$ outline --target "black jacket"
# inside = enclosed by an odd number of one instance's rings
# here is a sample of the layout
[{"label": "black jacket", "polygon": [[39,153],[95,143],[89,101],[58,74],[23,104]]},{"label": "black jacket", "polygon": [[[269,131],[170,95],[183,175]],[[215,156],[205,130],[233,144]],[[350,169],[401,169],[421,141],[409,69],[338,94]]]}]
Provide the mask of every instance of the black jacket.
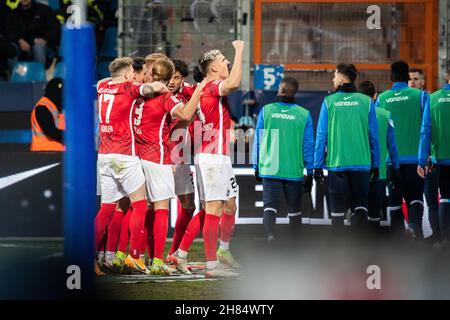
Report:
[{"label": "black jacket", "polygon": [[8,16],[6,26],[6,31],[8,38],[15,42],[22,38],[27,41],[32,46],[35,38],[43,38],[49,47],[56,48],[59,43],[61,32],[61,26],[54,13],[49,6],[38,3],[32,2],[31,7],[25,10],[21,4]]}]

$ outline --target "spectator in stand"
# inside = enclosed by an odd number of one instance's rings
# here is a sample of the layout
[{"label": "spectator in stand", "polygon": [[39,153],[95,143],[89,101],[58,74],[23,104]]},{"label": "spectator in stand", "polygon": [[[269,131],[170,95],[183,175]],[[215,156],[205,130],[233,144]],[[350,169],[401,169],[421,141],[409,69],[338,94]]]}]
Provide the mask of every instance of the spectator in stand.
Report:
[{"label": "spectator in stand", "polygon": [[[87,0],[87,20],[95,25],[96,43],[98,49],[103,41],[105,32],[108,27],[117,26],[117,19],[115,16],[115,12],[112,8],[112,0]],[[68,7],[73,4],[71,0],[59,0],[60,4],[60,8],[56,12],[57,17],[61,24],[65,23],[70,15],[66,12]]]},{"label": "spectator in stand", "polygon": [[5,30],[6,26],[6,19],[9,14],[11,10],[9,6],[7,6],[3,0],[0,4],[0,81],[8,79],[9,72],[8,65],[8,59],[14,59],[17,55],[15,47],[11,43],[11,41],[7,38]]},{"label": "spectator in stand", "polygon": [[12,40],[17,49],[19,60],[41,62],[48,68],[51,64],[55,55],[56,49],[59,43],[61,32],[61,27],[53,11],[46,5],[30,0],[20,0],[20,4],[12,12],[8,17],[6,23],[6,33],[8,38]]}]

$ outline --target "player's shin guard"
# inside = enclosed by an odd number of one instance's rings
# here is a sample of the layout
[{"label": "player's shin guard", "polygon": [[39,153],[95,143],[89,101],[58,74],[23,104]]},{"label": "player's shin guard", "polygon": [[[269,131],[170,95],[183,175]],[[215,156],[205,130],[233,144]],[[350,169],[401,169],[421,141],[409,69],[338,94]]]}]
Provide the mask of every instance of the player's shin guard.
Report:
[{"label": "player's shin guard", "polygon": [[442,240],[446,240],[449,241],[450,239],[450,199],[442,199],[440,200],[439,211],[439,219],[441,231],[440,231],[442,238]]},{"label": "player's shin guard", "polygon": [[203,230],[204,246],[205,250],[206,262],[213,262],[217,260],[216,254],[217,248],[217,242],[218,238],[219,228],[220,217],[210,214],[206,213],[204,225]]},{"label": "player's shin guard", "polygon": [[130,230],[129,228],[130,224],[130,220],[132,212],[132,207],[130,206],[128,210],[123,219],[120,232],[118,248],[118,252],[119,251],[126,254],[130,238]]},{"label": "player's shin guard", "polygon": [[263,218],[263,223],[264,229],[266,236],[269,241],[273,239],[274,235],[274,227],[276,223],[276,216],[277,210],[272,208],[266,208],[264,209]]},{"label": "player's shin guard", "polygon": [[164,248],[167,237],[168,227],[168,217],[169,211],[166,209],[156,209],[155,212],[155,217],[153,230],[154,244],[154,257],[162,260],[163,256]]},{"label": "player's shin guard", "polygon": [[202,209],[191,219],[185,232],[179,247],[179,249],[184,250],[182,251],[188,252],[192,243],[199,233],[202,228],[204,224],[205,216],[205,211],[206,210]]},{"label": "player's shin guard", "polygon": [[147,200],[141,200],[130,203],[133,208],[132,214],[130,220],[130,255],[135,259],[140,259],[142,237],[144,233],[145,221],[146,214],[147,210]]},{"label": "player's shin guard", "polygon": [[185,233],[193,214],[193,210],[191,209],[186,209],[181,206],[180,202],[177,203],[180,207],[180,208],[175,226],[172,244],[170,249],[169,252],[170,255],[177,250],[182,240],[183,236]]},{"label": "player's shin guard", "polygon": [[108,252],[116,252],[118,244],[120,231],[124,216],[123,212],[119,211],[116,210],[108,226],[107,239],[107,243],[106,248]]},{"label": "player's shin guard", "polygon": [[98,249],[100,243],[105,234],[108,225],[114,213],[116,206],[115,202],[111,204],[109,203],[102,203],[99,211],[95,219],[95,230],[96,248]]},{"label": "player's shin guard", "polygon": [[410,203],[409,210],[409,224],[414,233],[416,239],[423,239],[422,219],[423,215],[423,202],[419,200],[415,200]]}]

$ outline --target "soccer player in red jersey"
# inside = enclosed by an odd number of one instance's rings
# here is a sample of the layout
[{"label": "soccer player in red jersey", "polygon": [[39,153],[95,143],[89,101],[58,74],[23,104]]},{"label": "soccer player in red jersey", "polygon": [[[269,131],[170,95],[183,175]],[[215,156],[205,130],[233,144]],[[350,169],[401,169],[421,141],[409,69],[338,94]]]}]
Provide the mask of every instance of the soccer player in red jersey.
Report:
[{"label": "soccer player in red jersey", "polygon": [[[179,210],[175,226],[172,244],[167,257],[166,262],[171,262],[171,256],[178,248],[183,236],[195,210],[195,204],[193,176],[189,165],[191,152],[191,136],[187,127],[193,125],[193,122],[189,123],[172,119],[170,127],[170,146],[171,158],[175,165],[175,172],[174,176],[175,182],[175,193],[179,200]],[[175,71],[167,87],[173,96],[184,103],[189,101],[197,85],[186,83],[183,79],[189,75],[189,70],[187,64],[180,60],[173,60]],[[204,214],[204,209],[202,213],[197,214]]]},{"label": "soccer player in red jersey", "polygon": [[[129,242],[129,224],[132,211],[130,205],[130,201],[128,197],[126,197],[117,202],[116,210],[107,228],[107,232],[106,253],[105,251],[103,266],[110,270],[117,271],[122,271],[124,262],[127,256],[127,249]],[[145,59],[142,57],[133,57],[133,62],[132,66],[134,71],[134,77],[132,81],[142,83],[145,81],[146,71]]]},{"label": "soccer player in red jersey", "polygon": [[[147,205],[145,198],[145,179],[139,159],[136,154],[135,138],[131,124],[132,118],[132,107],[138,97],[151,97],[157,92],[164,92],[168,89],[160,83],[144,84],[131,82],[134,77],[133,62],[131,58],[117,58],[108,66],[113,78],[99,82],[97,87],[99,110],[100,136],[100,142],[97,166],[99,170],[102,196],[100,209],[95,220],[95,236],[97,248],[103,238],[108,224],[116,208],[116,202],[125,196],[129,196],[133,210],[131,221],[131,239],[130,254],[127,258],[128,263],[141,272],[146,272],[145,264],[139,259],[138,249],[141,239]],[[97,273],[99,264],[95,264]]]},{"label": "soccer player in red jersey", "polygon": [[[194,92],[189,102],[185,105],[170,93],[160,94],[150,99],[139,101],[134,108],[134,118],[133,122],[138,150],[145,176],[149,198],[153,204],[154,211],[153,236],[154,256],[150,270],[152,274],[171,274],[172,270],[164,264],[163,257],[164,246],[167,238],[169,205],[170,199],[175,197],[175,187],[172,160],[170,159],[169,144],[170,119],[174,118],[184,121],[190,121],[194,115],[205,83],[201,83]],[[151,68],[147,68],[147,79],[155,80],[167,84],[170,80],[174,72],[174,66],[169,58],[162,58],[154,62]]]},{"label": "soccer player in red jersey", "polygon": [[[233,66],[230,73],[229,68],[230,63],[219,50],[212,50],[203,54],[199,61],[201,72],[207,82],[200,100],[200,117],[203,121],[203,133],[201,151],[195,155],[196,176],[200,199],[205,202],[205,209],[206,213],[203,226],[203,236],[205,245],[206,265],[205,277],[225,277],[239,275],[224,268],[217,260],[217,241],[219,237],[219,223],[224,229],[220,231],[225,233],[228,243],[234,228],[234,214],[236,209],[235,198],[238,192],[238,186],[234,174],[229,154],[230,130],[230,115],[228,101],[226,96],[239,88],[242,76],[242,62],[244,46],[244,42],[237,40],[232,43],[235,50],[235,56]],[[174,255],[177,260],[177,268],[181,269],[178,264],[186,261],[186,251],[182,257],[179,249]],[[221,217],[224,213],[231,217],[221,221]],[[183,247],[184,238],[179,248]]]}]

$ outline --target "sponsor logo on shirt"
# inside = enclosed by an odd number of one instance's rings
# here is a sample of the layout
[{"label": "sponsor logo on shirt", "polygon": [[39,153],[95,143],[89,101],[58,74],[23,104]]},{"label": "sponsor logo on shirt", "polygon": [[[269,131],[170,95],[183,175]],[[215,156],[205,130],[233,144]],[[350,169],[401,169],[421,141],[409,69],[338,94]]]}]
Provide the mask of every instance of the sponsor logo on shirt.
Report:
[{"label": "sponsor logo on shirt", "polygon": [[181,102],[180,101],[177,97],[173,96],[171,96],[171,98],[173,101],[173,102],[177,104]]},{"label": "sponsor logo on shirt", "polygon": [[395,92],[394,95],[397,96],[403,92]]},{"label": "sponsor logo on shirt", "polygon": [[204,125],[203,126],[203,131],[208,131],[212,129],[213,127],[213,123],[209,123]]},{"label": "sponsor logo on shirt", "polygon": [[348,96],[343,98],[344,100],[348,100],[348,99],[352,98],[352,96]]},{"label": "sponsor logo on shirt", "polygon": [[333,104],[337,107],[348,107],[357,106],[359,105],[358,101],[338,101],[340,102],[336,102]]},{"label": "sponsor logo on shirt", "polygon": [[450,103],[450,98],[446,97],[448,98],[443,97],[438,99],[438,103]]},{"label": "sponsor logo on shirt", "polygon": [[104,93],[109,94],[116,94],[118,90],[118,88],[112,89],[106,88],[102,88],[98,90],[99,95],[100,94]]},{"label": "sponsor logo on shirt", "polygon": [[278,119],[289,120],[294,120],[297,118],[294,115],[278,113],[273,113],[272,116],[272,118]]},{"label": "sponsor logo on shirt", "polygon": [[114,131],[113,128],[113,126],[111,125],[102,125],[101,128],[101,132],[106,133],[110,133]]},{"label": "sponsor logo on shirt", "polygon": [[409,97],[407,96],[401,96],[397,97],[393,97],[386,99],[386,103],[397,102],[404,101],[408,101],[409,99]]}]

